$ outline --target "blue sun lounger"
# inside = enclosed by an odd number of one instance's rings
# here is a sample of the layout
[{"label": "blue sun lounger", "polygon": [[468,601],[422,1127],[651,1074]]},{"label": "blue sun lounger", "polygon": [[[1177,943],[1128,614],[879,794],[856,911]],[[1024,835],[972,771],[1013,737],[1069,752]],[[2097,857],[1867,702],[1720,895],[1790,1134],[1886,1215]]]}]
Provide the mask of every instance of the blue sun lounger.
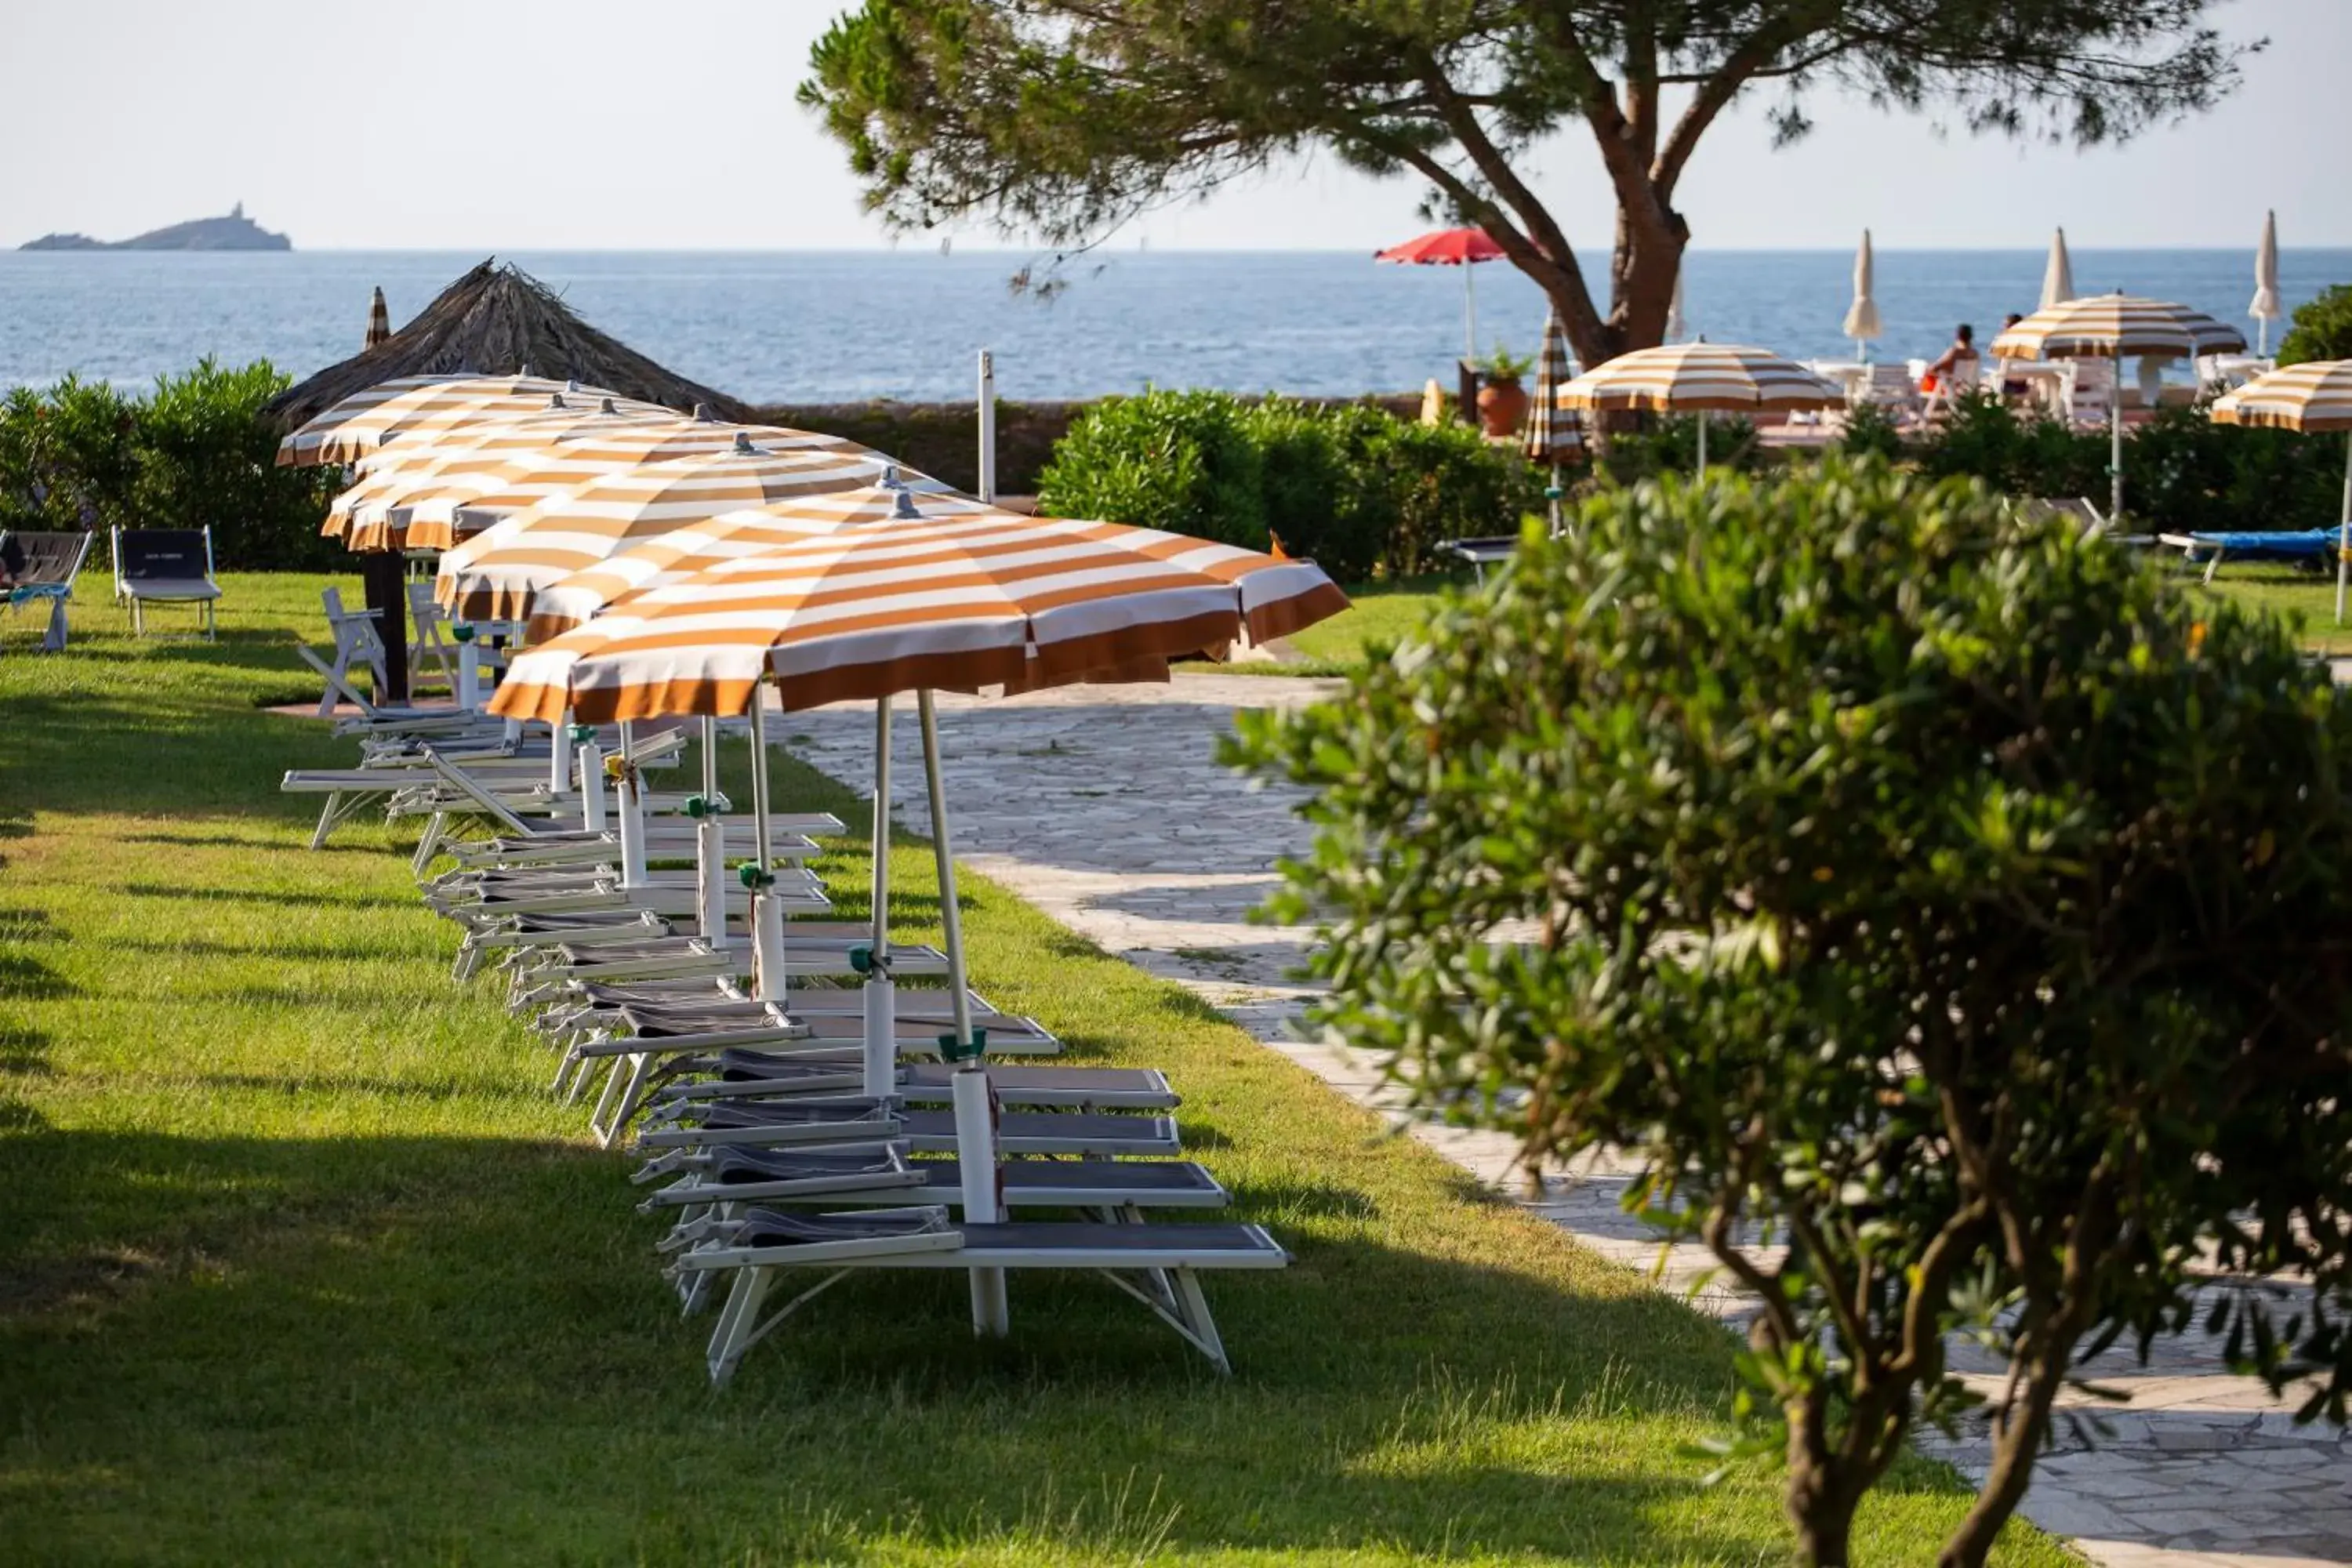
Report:
[{"label": "blue sun lounger", "polygon": [[2340,534],[2337,527],[2305,531],[2201,532],[2161,535],[2161,543],[2183,551],[2185,562],[2192,566],[2201,560],[2207,563],[2203,580],[2210,584],[2225,558],[2242,562],[2326,561],[2331,558]]}]

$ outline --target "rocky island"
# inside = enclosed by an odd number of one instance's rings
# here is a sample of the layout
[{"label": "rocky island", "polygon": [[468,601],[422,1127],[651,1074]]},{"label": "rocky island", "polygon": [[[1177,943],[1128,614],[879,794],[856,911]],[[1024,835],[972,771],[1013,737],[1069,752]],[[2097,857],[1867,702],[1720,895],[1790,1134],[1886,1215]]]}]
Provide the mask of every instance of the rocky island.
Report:
[{"label": "rocky island", "polygon": [[19,247],[24,251],[128,250],[132,251],[291,251],[291,241],[286,235],[266,230],[246,216],[240,202],[225,216],[194,219],[156,229],[120,242],[104,242],[81,234],[53,233]]}]

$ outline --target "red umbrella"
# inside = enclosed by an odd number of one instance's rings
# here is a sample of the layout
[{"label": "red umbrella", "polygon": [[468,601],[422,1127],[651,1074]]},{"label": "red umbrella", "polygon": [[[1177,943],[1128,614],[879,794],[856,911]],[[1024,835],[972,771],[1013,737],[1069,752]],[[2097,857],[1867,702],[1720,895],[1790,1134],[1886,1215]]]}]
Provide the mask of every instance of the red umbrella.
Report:
[{"label": "red umbrella", "polygon": [[1434,231],[1398,246],[1376,253],[1376,261],[1420,265],[1460,266],[1465,268],[1465,363],[1476,359],[1475,299],[1469,265],[1504,258],[1506,252],[1482,229],[1472,226]]}]

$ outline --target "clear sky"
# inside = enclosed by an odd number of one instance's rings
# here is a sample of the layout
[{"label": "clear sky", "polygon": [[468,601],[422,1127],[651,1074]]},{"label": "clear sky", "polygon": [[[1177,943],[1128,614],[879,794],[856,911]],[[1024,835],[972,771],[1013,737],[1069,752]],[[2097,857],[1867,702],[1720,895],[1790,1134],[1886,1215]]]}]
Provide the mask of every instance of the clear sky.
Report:
[{"label": "clear sky", "polygon": [[[0,0],[0,93],[15,143],[0,162],[0,247],[58,229],[114,238],[236,203],[301,247],[473,249],[846,247],[888,242],[861,209],[841,153],[792,100],[813,39],[842,7],[835,0]],[[1776,153],[1752,108],[1717,123],[1685,180],[1681,201],[1701,247],[1845,247],[1867,225],[1882,247],[2041,246],[2058,223],[2079,247],[2249,244],[2272,207],[2286,246],[2352,246],[2352,183],[2345,177],[2337,94],[2352,55],[2352,0],[2236,0],[2217,12],[2230,34],[2273,40],[2218,112],[2093,154],[1936,133],[1927,123],[1822,98],[1812,104],[1817,131],[1797,148]],[[1155,247],[1370,248],[1417,231],[1418,181],[1370,182],[1322,160],[1269,175],[1143,226]],[[1606,252],[1612,209],[1590,142],[1564,137],[1541,153],[1537,180],[1587,254]]]}]

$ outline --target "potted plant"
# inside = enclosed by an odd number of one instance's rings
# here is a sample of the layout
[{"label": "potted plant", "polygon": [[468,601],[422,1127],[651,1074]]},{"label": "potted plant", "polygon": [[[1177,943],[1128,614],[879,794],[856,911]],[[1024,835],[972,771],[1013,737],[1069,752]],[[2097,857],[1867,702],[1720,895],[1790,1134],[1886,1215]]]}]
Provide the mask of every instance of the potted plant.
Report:
[{"label": "potted plant", "polygon": [[1534,363],[1531,358],[1516,355],[1500,345],[1479,365],[1482,384],[1475,401],[1483,434],[1491,438],[1507,438],[1516,433],[1531,400],[1521,383]]}]

